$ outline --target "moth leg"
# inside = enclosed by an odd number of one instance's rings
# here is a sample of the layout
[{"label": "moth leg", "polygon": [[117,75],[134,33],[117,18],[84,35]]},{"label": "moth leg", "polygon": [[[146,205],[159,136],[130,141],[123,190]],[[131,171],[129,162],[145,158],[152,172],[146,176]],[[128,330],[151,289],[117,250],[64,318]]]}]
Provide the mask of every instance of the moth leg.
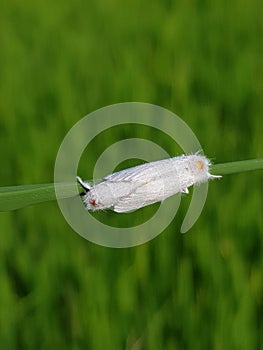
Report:
[{"label": "moth leg", "polygon": [[189,192],[188,188],[184,188],[186,189],[182,189],[181,192],[181,193],[188,194],[189,194]]}]

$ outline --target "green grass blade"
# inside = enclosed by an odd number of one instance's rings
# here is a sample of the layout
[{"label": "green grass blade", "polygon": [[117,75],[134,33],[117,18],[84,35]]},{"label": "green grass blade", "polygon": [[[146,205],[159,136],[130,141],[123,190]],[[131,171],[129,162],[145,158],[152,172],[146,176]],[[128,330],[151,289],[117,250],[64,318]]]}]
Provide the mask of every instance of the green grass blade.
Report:
[{"label": "green grass blade", "polygon": [[[18,186],[0,187],[0,211],[6,211],[18,209],[26,206],[44,202],[54,200],[56,199],[55,188],[54,184],[38,184],[34,185],[24,185]],[[76,194],[74,190],[76,185],[75,183],[62,183],[55,186],[61,186],[60,193],[61,198],[66,198],[71,197]]]},{"label": "green grass blade", "polygon": [[[44,202],[54,200],[56,199],[55,188],[54,184],[40,184],[38,185],[12,186],[6,187],[0,187],[0,211],[6,211],[18,209],[26,206]],[[263,157],[258,159],[248,160],[212,165],[211,168],[211,173],[214,174],[224,175],[253,170],[263,169]],[[60,186],[60,198],[68,198],[73,196],[76,194],[75,189],[76,183],[60,183],[55,185]]]},{"label": "green grass blade", "polygon": [[212,165],[210,169],[212,174],[224,175],[254,170],[263,169],[263,158],[259,158],[257,159],[245,160],[241,161],[231,162],[220,164]]}]

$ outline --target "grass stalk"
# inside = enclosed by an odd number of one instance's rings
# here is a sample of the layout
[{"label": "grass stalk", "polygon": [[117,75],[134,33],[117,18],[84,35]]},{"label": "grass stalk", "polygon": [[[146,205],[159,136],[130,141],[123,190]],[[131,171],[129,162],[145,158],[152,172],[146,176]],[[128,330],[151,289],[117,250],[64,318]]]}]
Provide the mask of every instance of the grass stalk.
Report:
[{"label": "grass stalk", "polygon": [[[18,186],[0,187],[0,211],[8,211],[18,209],[26,206],[44,202],[56,200],[55,184],[24,185]],[[219,175],[225,175],[249,171],[263,169],[263,158],[256,159],[246,160],[212,165],[210,170],[212,174]],[[75,183],[58,183],[56,186],[60,186],[60,198],[68,198],[75,195]]]}]

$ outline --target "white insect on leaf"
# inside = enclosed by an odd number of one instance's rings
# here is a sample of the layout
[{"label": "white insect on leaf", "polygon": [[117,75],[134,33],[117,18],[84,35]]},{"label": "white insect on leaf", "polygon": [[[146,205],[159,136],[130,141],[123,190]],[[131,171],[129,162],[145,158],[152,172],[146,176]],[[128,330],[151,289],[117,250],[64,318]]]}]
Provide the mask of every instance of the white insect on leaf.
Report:
[{"label": "white insect on leaf", "polygon": [[117,172],[104,177],[100,183],[93,185],[83,181],[79,176],[77,180],[84,190],[83,199],[86,208],[93,211],[97,210],[110,209],[116,212],[121,213],[132,211],[154,203],[162,201],[169,197],[178,193],[182,193],[189,194],[188,188],[193,185],[200,184],[214,178],[219,178],[222,176],[211,175],[209,172],[210,162],[208,158],[199,154],[185,155],[172,158],[152,162],[140,165]]}]

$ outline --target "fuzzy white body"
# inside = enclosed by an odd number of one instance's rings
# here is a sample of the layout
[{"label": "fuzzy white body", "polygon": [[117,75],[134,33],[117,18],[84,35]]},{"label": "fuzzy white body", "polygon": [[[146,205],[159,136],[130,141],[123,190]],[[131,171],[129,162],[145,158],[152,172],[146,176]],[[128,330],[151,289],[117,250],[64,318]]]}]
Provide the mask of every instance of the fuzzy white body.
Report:
[{"label": "fuzzy white body", "polygon": [[128,212],[163,200],[177,193],[188,193],[188,188],[193,185],[205,182],[212,178],[216,178],[221,177],[212,175],[209,172],[210,161],[204,156],[196,154],[194,155],[184,155],[168,159],[151,162],[117,172],[104,177],[101,183],[92,186],[81,180],[78,176],[78,181],[86,192],[83,196],[83,202],[88,210],[96,210],[111,209],[117,212]]}]

